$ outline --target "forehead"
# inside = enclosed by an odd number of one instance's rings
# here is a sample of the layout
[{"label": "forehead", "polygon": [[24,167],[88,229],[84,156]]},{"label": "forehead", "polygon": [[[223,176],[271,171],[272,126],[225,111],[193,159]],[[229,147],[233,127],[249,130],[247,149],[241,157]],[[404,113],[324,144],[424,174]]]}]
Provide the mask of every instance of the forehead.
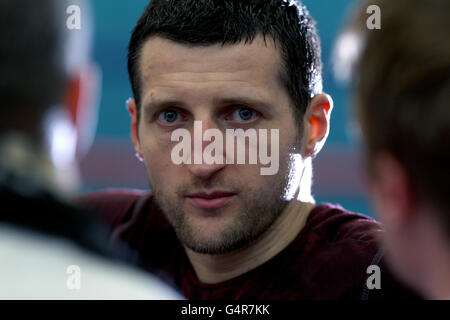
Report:
[{"label": "forehead", "polygon": [[236,87],[253,89],[268,92],[282,90],[280,78],[280,60],[278,51],[275,47],[273,40],[269,39],[265,42],[262,36],[257,36],[252,43],[243,43],[224,45],[218,44],[203,46],[195,46],[182,44],[159,37],[152,37],[146,41],[141,51],[140,60],[140,74],[144,98],[147,91],[158,88],[159,90],[180,89],[184,87],[200,87],[213,90],[220,88],[224,89]]}]

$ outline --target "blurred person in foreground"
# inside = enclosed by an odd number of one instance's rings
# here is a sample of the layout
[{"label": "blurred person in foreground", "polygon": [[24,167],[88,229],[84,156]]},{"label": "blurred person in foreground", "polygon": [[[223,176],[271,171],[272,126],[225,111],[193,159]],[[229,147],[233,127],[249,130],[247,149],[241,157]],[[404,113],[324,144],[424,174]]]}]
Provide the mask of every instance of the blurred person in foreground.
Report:
[{"label": "blurred person in foreground", "polygon": [[[429,299],[450,299],[450,189],[448,185],[450,174],[450,45],[448,37],[450,29],[450,2],[446,0],[376,0],[362,4],[347,27],[340,36],[336,46],[336,65],[338,69],[354,70],[354,101],[364,141],[372,195],[377,214],[385,225],[386,231],[381,238],[387,252],[387,260],[399,276]],[[367,16],[366,9],[369,5],[377,5],[381,13],[381,29],[369,30],[366,25]]]},{"label": "blurred person in foreground", "polygon": [[[176,293],[148,274],[126,264],[128,254],[124,248],[108,249],[108,234],[103,226],[82,210],[71,204],[71,194],[76,190],[78,179],[76,159],[87,147],[92,137],[95,121],[95,91],[99,73],[88,59],[90,30],[89,9],[85,1],[39,0],[0,0],[0,201],[2,205],[0,216],[0,299],[170,299],[179,297]],[[82,15],[81,29],[69,29],[66,23],[74,4]]]},{"label": "blurred person in foreground", "polygon": [[[350,299],[405,298],[413,296],[389,276],[388,270],[384,268],[374,235],[382,231],[380,224],[365,216],[349,212],[339,206],[328,204],[316,204],[311,194],[312,172],[312,159],[320,150],[328,136],[332,99],[322,91],[320,42],[314,20],[299,1],[265,0],[242,1],[186,0],[152,0],[135,26],[129,45],[128,66],[134,97],[127,102],[131,118],[131,135],[138,157],[145,163],[152,192],[124,190],[100,192],[83,196],[82,201],[92,209],[97,210],[112,225],[114,239],[123,239],[140,253],[146,263],[153,264],[171,276],[187,298],[198,299]],[[237,163],[232,153],[216,151],[217,163],[176,163],[172,156],[177,144],[172,137],[175,132],[188,132],[195,138],[199,122],[202,129],[230,138],[229,130],[279,130],[279,140],[270,140],[269,149],[279,157],[279,170],[269,175],[262,175],[263,164]],[[381,287],[376,289],[369,287],[367,269],[372,264],[378,264],[382,271]],[[189,146],[183,154],[186,158],[197,152]],[[200,150],[204,155],[209,147],[200,140]],[[246,151],[254,150],[247,140]]]}]

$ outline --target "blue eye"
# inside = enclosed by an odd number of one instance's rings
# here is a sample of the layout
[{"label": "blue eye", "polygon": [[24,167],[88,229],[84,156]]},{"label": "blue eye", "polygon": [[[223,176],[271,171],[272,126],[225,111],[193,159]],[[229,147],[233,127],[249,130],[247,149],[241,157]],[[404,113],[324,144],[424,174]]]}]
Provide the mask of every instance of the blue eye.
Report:
[{"label": "blue eye", "polygon": [[178,112],[177,112],[173,110],[167,110],[169,111],[164,111],[160,113],[158,119],[164,122],[169,123],[171,124],[176,122],[178,120],[179,116]]},{"label": "blue eye", "polygon": [[233,118],[238,120],[239,121],[249,121],[253,119],[255,115],[255,111],[251,109],[247,108],[238,108],[240,109],[236,109],[233,113]]}]

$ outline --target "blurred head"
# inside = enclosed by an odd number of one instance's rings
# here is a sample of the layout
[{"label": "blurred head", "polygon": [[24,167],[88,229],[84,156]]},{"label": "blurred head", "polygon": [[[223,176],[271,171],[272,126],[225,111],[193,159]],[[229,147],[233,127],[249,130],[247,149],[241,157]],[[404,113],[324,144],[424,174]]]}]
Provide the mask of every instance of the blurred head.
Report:
[{"label": "blurred head", "polygon": [[[378,214],[385,224],[388,231],[384,240],[390,253],[391,262],[395,264],[405,277],[416,282],[421,270],[416,269],[424,258],[423,254],[435,252],[423,238],[423,228],[431,228],[430,232],[443,239],[448,249],[450,242],[450,201],[448,185],[450,178],[450,45],[448,39],[450,3],[445,0],[419,1],[412,0],[380,0],[362,4],[355,17],[338,42],[347,46],[340,52],[359,50],[355,65],[355,103],[366,147],[367,161],[371,176],[374,199]],[[365,26],[369,15],[365,12],[369,4],[378,5],[381,10],[381,30],[370,30]],[[435,256],[432,261],[436,264],[443,256]]]},{"label": "blurred head", "polygon": [[[50,154],[56,165],[63,165],[74,160],[76,150],[86,149],[91,140],[96,119],[94,94],[98,74],[96,68],[90,65],[89,54],[91,31],[89,8],[84,0],[43,0],[38,2],[30,0],[11,1],[7,0],[0,0],[0,134],[4,136],[14,134],[25,136]],[[80,29],[68,29],[74,19],[81,20]]]},{"label": "blurred head", "polygon": [[[311,175],[303,172],[310,170],[310,160],[320,149],[328,133],[329,113],[332,106],[331,98],[322,93],[320,45],[314,21],[300,3],[277,0],[266,1],[154,0],[149,5],[135,27],[129,45],[128,68],[134,96],[128,103],[131,116],[132,139],[138,153],[145,163],[153,194],[174,227],[181,242],[194,251],[213,254],[225,253],[248,244],[269,228],[281,213],[286,204],[299,190],[302,179],[303,200],[310,200]],[[277,175],[265,176],[260,175],[261,164],[187,164],[175,165],[170,159],[175,143],[171,141],[171,133],[178,128],[187,129],[194,137],[194,121],[202,121],[202,130],[215,129],[226,135],[226,129],[279,129],[279,169]],[[222,205],[207,208],[192,198],[214,195]],[[269,143],[269,150],[275,150],[275,146]]]}]

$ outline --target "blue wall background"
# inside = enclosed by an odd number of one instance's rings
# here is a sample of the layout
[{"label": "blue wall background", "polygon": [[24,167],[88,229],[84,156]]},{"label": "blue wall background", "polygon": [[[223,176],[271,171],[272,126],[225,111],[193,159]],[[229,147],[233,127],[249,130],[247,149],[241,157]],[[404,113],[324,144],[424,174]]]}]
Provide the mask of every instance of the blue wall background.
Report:
[{"label": "blue wall background", "polygon": [[[95,22],[94,55],[95,61],[102,67],[103,79],[97,136],[93,147],[88,156],[82,163],[82,170],[84,182],[83,191],[89,191],[109,187],[122,187],[147,188],[144,168],[134,157],[134,151],[129,140],[129,118],[125,106],[126,99],[131,96],[131,89],[129,84],[126,66],[127,47],[131,31],[149,0],[118,1],[94,0],[93,7]],[[335,104],[331,124],[331,130],[327,145],[315,161],[315,172],[314,193],[317,201],[339,203],[351,210],[365,213],[371,215],[370,207],[368,206],[363,171],[361,167],[359,147],[357,141],[352,133],[351,111],[347,89],[337,84],[332,74],[330,57],[335,38],[352,6],[357,0],[304,0],[303,2],[317,21],[323,49],[324,75],[324,90],[333,97]]]}]

